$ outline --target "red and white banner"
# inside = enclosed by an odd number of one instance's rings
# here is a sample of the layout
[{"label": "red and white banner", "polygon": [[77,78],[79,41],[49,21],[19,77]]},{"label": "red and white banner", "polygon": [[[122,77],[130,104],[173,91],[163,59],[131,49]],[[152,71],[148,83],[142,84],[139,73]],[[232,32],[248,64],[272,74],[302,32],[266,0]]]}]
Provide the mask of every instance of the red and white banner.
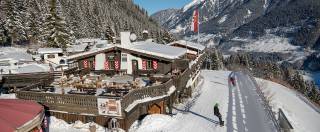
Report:
[{"label": "red and white banner", "polygon": [[153,69],[156,70],[158,69],[158,62],[154,60],[153,63]]},{"label": "red and white banner", "polygon": [[104,65],[105,70],[109,70],[109,62],[107,60]]},{"label": "red and white banner", "polygon": [[88,60],[83,60],[83,66],[84,68],[88,68]]},{"label": "red and white banner", "polygon": [[120,63],[117,59],[115,62],[115,70],[120,70]]},{"label": "red and white banner", "polygon": [[191,30],[194,32],[198,32],[199,30],[199,10],[197,9],[195,10],[194,10],[193,14],[192,25],[191,26]]},{"label": "red and white banner", "polygon": [[145,70],[147,69],[147,61],[146,60],[142,60],[142,69]]}]

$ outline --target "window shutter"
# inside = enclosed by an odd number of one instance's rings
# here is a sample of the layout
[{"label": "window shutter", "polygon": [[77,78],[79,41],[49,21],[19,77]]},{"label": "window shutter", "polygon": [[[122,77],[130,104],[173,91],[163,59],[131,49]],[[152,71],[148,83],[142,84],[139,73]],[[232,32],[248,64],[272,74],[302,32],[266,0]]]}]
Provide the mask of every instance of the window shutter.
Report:
[{"label": "window shutter", "polygon": [[83,60],[83,66],[84,68],[88,68],[88,60]]},{"label": "window shutter", "polygon": [[105,70],[109,70],[109,61],[106,61],[104,65],[105,69]]},{"label": "window shutter", "polygon": [[153,61],[153,69],[156,70],[158,69],[158,62],[154,60]]},{"label": "window shutter", "polygon": [[115,60],[115,70],[120,70],[120,64],[119,60]]},{"label": "window shutter", "polygon": [[147,61],[146,60],[142,60],[142,69],[145,70],[147,69],[147,65],[146,67],[147,64]]}]

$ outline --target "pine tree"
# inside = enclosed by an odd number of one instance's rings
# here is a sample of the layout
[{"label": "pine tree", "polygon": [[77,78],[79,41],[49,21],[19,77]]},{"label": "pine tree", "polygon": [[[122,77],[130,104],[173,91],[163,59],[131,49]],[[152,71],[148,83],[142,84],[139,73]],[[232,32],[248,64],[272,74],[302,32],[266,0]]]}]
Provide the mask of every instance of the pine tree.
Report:
[{"label": "pine tree", "polygon": [[5,38],[5,34],[4,31],[5,33],[4,25],[2,21],[0,21],[0,46],[4,46],[6,40]]},{"label": "pine tree", "polygon": [[110,26],[107,26],[106,32],[105,36],[108,41],[112,43],[114,42],[115,34],[113,30],[112,30]]},{"label": "pine tree", "polygon": [[21,16],[25,14],[25,9],[24,11],[22,0],[6,0],[4,1],[5,5],[6,21],[4,25],[5,25],[5,27],[8,32],[8,36],[10,37],[11,41],[11,45],[17,44],[15,43],[17,42],[22,41],[27,39],[25,31],[25,27],[24,27],[22,18]]},{"label": "pine tree", "polygon": [[50,12],[47,15],[44,32],[46,33],[44,34],[47,41],[47,45],[48,47],[61,48],[65,51],[68,45],[71,44],[72,39],[70,31],[69,31],[66,23],[64,17],[61,17],[62,14],[57,10],[60,5],[59,5],[57,0],[50,0],[49,5]]}]

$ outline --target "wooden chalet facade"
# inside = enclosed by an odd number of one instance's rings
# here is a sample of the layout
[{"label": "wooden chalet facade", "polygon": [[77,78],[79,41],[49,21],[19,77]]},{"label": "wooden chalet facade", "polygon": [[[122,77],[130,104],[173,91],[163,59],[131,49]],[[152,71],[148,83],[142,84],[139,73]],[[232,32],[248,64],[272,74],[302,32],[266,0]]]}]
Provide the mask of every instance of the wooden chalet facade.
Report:
[{"label": "wooden chalet facade", "polygon": [[71,69],[75,69],[80,72],[92,72],[110,74],[128,74],[132,75],[151,74],[166,74],[170,73],[174,69],[179,69],[181,70],[186,68],[186,65],[183,68],[182,64],[186,64],[187,64],[189,60],[185,59],[185,49],[169,46],[152,43],[145,43],[142,45],[155,45],[164,48],[171,48],[174,52],[174,50],[178,50],[174,57],[170,57],[158,56],[153,54],[149,54],[144,51],[140,51],[131,47],[128,48],[120,45],[112,45],[107,48],[97,50],[97,51],[87,53],[80,56],[76,55],[68,57],[69,66]]},{"label": "wooden chalet facade", "polygon": [[[138,42],[132,43],[122,37],[121,44],[117,45],[107,45],[104,47],[67,57],[69,69],[64,72],[67,74],[86,74],[91,73],[111,75],[117,74],[122,75],[126,74],[139,77],[140,76],[147,77],[150,75],[159,76],[163,80],[160,84],[130,89],[127,94],[114,98],[115,97],[88,95],[83,95],[61,94],[41,92],[35,92],[28,90],[43,87],[41,83],[28,86],[21,91],[17,91],[17,96],[19,99],[34,100],[45,106],[46,110],[51,115],[69,122],[73,122],[79,120],[85,123],[92,121],[97,123],[112,130],[116,128],[121,128],[125,130],[129,129],[133,122],[148,114],[162,114],[171,113],[173,104],[182,102],[184,98],[190,98],[193,90],[200,82],[200,68],[207,56],[204,48],[198,53],[195,59],[187,58],[187,49],[172,46],[156,44],[152,42]],[[106,102],[113,105],[109,109],[114,109],[116,114],[104,114],[104,105],[100,102]]]}]

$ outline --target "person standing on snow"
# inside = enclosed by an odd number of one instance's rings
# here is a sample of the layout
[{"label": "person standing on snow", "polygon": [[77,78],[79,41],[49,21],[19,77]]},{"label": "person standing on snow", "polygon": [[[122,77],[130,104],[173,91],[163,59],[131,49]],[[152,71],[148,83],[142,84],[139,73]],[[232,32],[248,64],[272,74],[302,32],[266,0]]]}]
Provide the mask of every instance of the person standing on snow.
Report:
[{"label": "person standing on snow", "polygon": [[222,127],[224,125],[224,121],[222,121],[222,116],[219,111],[219,107],[218,109],[219,105],[217,102],[214,106],[214,115],[218,117],[219,119],[219,123]]}]

